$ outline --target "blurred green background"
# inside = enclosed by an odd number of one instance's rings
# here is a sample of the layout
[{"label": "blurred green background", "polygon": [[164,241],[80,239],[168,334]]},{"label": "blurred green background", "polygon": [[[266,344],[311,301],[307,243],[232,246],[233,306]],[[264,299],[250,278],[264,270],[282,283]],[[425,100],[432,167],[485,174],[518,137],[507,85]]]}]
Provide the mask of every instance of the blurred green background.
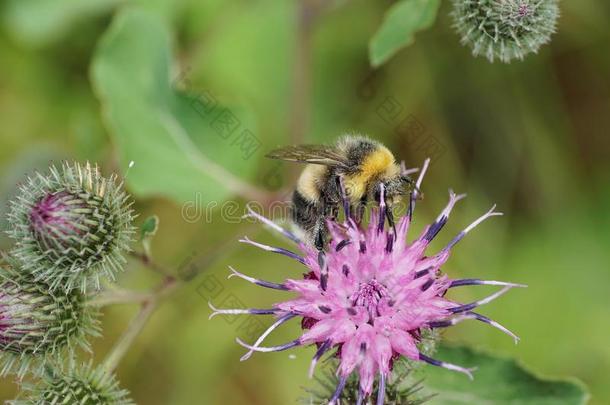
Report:
[{"label": "blurred green background", "polygon": [[[590,386],[593,404],[610,404],[610,248],[610,27],[610,3],[592,0],[562,0],[558,34],[537,54],[507,66],[471,56],[451,28],[451,3],[443,2],[435,26],[417,35],[416,42],[375,71],[369,67],[367,46],[392,1],[353,0],[334,3],[312,23],[309,42],[306,25],[299,33],[299,2],[286,0],[139,0],[4,0],[0,7],[0,215],[25,174],[63,159],[98,161],[104,172],[124,172],[130,160],[137,162],[128,175],[127,186],[136,197],[139,222],[154,212],[161,217],[161,228],[153,244],[156,260],[184,272],[210,263],[202,274],[187,283],[158,311],[119,368],[118,377],[139,404],[288,404],[302,396],[311,349],[275,354],[258,354],[242,364],[238,361],[244,350],[233,341],[236,335],[253,342],[252,330],[241,317],[230,323],[219,317],[209,322],[208,298],[218,305],[236,300],[250,307],[264,307],[285,297],[227,277],[229,263],[245,273],[274,281],[300,274],[298,265],[236,242],[244,234],[273,244],[284,243],[252,223],[225,220],[221,214],[243,213],[245,199],[235,197],[218,167],[262,189],[277,190],[289,181],[289,167],[263,159],[268,150],[300,138],[303,142],[330,142],[347,131],[365,133],[384,142],[410,166],[418,166],[429,155],[435,160],[424,183],[425,200],[417,205],[415,228],[419,229],[444,207],[448,187],[470,195],[459,206],[434,247],[438,248],[495,202],[507,216],[490,220],[462,241],[444,270],[454,276],[498,279],[529,284],[529,289],[513,291],[482,310],[523,337],[520,345],[493,329],[466,321],[445,334],[446,339],[519,359],[529,369],[543,376],[575,376]],[[94,359],[101,360],[138,308],[118,305],[104,310],[104,337],[94,341]],[[133,262],[119,280],[122,285],[143,289],[158,283],[159,276]],[[269,342],[278,343],[296,338],[300,328],[296,321],[276,332]],[[0,400],[14,397],[17,386],[8,378],[0,382]],[[232,134],[206,112],[214,106],[228,116]],[[468,301],[481,296],[483,290],[465,289],[455,296]],[[205,210],[210,202],[237,201],[228,209]],[[2,235],[0,249],[11,247]]]}]

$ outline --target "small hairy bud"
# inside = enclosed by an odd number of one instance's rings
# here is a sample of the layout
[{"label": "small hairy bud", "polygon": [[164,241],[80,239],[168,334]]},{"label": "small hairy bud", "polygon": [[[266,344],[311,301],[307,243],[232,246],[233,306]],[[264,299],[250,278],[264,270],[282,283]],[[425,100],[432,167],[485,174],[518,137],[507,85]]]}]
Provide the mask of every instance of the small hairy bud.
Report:
[{"label": "small hairy bud", "polygon": [[85,297],[78,289],[67,293],[61,291],[51,292],[46,284],[34,281],[30,275],[19,273],[10,264],[3,264],[0,268],[0,375],[16,372],[21,378],[28,370],[38,375],[45,365],[65,357],[66,350],[70,352],[77,346],[88,348],[86,337],[90,335],[98,335],[97,312],[85,304]]},{"label": "small hairy bud", "polygon": [[98,287],[100,274],[113,279],[124,263],[123,252],[129,250],[129,243],[134,232],[132,225],[133,214],[128,196],[116,182],[116,176],[102,177],[97,168],[86,165],[64,163],[61,168],[51,167],[47,175],[37,174],[26,181],[20,188],[20,195],[12,202],[9,217],[10,228],[9,235],[17,242],[12,254],[21,264],[21,269],[49,285],[51,289],[61,288],[68,291],[75,287],[85,289],[91,281]]},{"label": "small hairy bud", "polygon": [[455,23],[455,27],[461,38],[462,43],[471,47],[475,56],[483,55],[491,62],[497,59],[506,63],[516,59],[523,59],[525,55],[537,52],[541,45],[548,43],[551,36],[555,31],[559,13],[558,0],[453,0],[453,15]]},{"label": "small hairy bud", "polygon": [[25,387],[25,398],[12,401],[12,405],[72,404],[87,405],[131,405],[135,403],[129,398],[129,391],[120,388],[116,377],[101,367],[94,368],[90,365],[71,366],[67,372],[50,369],[39,385]]}]

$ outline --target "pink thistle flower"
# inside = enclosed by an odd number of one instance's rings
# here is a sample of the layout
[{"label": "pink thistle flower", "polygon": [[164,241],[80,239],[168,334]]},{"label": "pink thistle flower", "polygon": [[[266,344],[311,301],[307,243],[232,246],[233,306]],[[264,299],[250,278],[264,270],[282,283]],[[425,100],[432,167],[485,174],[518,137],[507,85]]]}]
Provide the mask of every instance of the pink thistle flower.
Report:
[{"label": "pink thistle flower", "polygon": [[[408,214],[399,220],[395,227],[385,228],[386,209],[382,195],[378,209],[374,210],[368,225],[363,228],[349,216],[349,209],[345,206],[346,222],[327,221],[331,237],[327,251],[322,255],[314,248],[301,242],[295,235],[251,210],[248,216],[258,219],[298,244],[302,256],[289,250],[260,244],[245,238],[242,242],[296,259],[307,267],[308,271],[303,279],[288,279],[280,284],[249,277],[232,268],[230,277],[236,276],[263,287],[297,293],[295,298],[275,305],[270,309],[217,309],[210,303],[213,312],[210,318],[218,314],[274,315],[278,319],[252,345],[237,339],[238,343],[249,350],[240,360],[246,360],[255,352],[273,352],[286,350],[294,347],[315,344],[317,348],[309,372],[311,378],[318,360],[329,350],[336,349],[340,362],[338,369],[339,383],[330,403],[334,404],[339,398],[351,373],[358,373],[360,389],[357,405],[372,393],[375,378],[379,376],[378,405],[384,404],[385,383],[396,357],[401,356],[463,373],[472,379],[473,370],[431,358],[420,352],[418,345],[422,329],[446,328],[467,319],[474,319],[488,324],[518,340],[517,336],[498,323],[472,310],[495,299],[514,287],[525,287],[519,284],[475,279],[451,279],[440,272],[440,267],[448,260],[452,248],[469,232],[487,218],[502,214],[494,211],[495,206],[452,239],[440,252],[430,256],[425,255],[426,248],[444,226],[455,204],[465,196],[450,192],[449,202],[433,223],[425,228],[420,236],[411,242],[407,242],[407,235],[418,191],[411,196]],[[465,304],[458,303],[445,297],[445,293],[452,288],[470,285],[491,285],[504,287],[497,292],[483,299]],[[266,337],[279,326],[293,318],[300,318],[305,331],[300,337],[283,345],[268,347],[261,346]],[[426,161],[417,183],[418,190],[430,160]]]}]

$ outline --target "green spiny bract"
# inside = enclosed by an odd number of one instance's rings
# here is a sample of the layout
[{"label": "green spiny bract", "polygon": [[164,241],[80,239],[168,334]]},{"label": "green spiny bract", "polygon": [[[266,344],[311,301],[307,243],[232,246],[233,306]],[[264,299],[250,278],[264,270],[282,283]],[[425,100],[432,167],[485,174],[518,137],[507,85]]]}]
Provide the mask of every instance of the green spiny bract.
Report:
[{"label": "green spiny bract", "polygon": [[61,288],[67,291],[79,286],[84,292],[91,281],[98,289],[100,274],[114,279],[115,274],[121,270],[125,260],[121,253],[129,250],[129,246],[134,230],[132,226],[133,214],[129,197],[122,189],[122,184],[117,184],[116,176],[102,177],[97,168],[86,165],[64,163],[61,168],[51,167],[47,175],[37,173],[20,186],[20,194],[11,204],[9,216],[10,229],[8,233],[16,242],[12,255],[21,262],[21,269],[49,285],[52,290]]},{"label": "green spiny bract", "polygon": [[101,367],[94,368],[90,365],[72,366],[65,372],[54,370],[49,370],[40,383],[32,386],[24,386],[25,398],[11,401],[11,405],[35,405],[58,404],[101,405],[131,405],[135,403],[130,399],[128,391],[120,388],[116,377]]},{"label": "green spiny bract", "polygon": [[[436,394],[423,394],[423,379],[414,379],[412,373],[421,367],[421,363],[404,358],[399,358],[393,362],[393,366],[389,380],[386,384],[385,391],[384,405],[420,405],[429,401]],[[300,399],[303,405],[327,405],[335,390],[339,380],[335,372],[329,371],[337,369],[336,360],[332,355],[326,360],[332,367],[326,367],[320,374],[313,377],[317,386],[313,388],[304,388],[309,397]],[[439,331],[425,328],[420,330],[418,347],[421,352],[427,355],[433,355],[440,339]],[[357,403],[359,391],[359,382],[354,374],[347,381],[342,393],[336,405],[349,405]],[[372,394],[363,405],[370,405],[378,395],[379,385],[375,384]]]},{"label": "green spiny bract", "polygon": [[18,272],[12,259],[10,263],[0,264],[0,375],[14,372],[21,377],[28,371],[38,375],[45,365],[60,362],[65,359],[67,353],[72,355],[75,348],[80,347],[88,349],[87,336],[99,336],[98,312],[86,304],[86,298],[79,289],[67,293],[61,290],[52,292],[47,285],[39,281],[34,281],[31,275]]},{"label": "green spiny bract", "polygon": [[456,28],[461,37],[462,43],[471,47],[475,56],[484,55],[491,62],[497,59],[507,63],[514,59],[523,59],[525,55],[537,52],[541,45],[549,42],[551,35],[555,32],[556,24],[559,14],[558,0],[453,0],[453,15]]},{"label": "green spiny bract", "polygon": [[[413,380],[411,377],[412,363],[404,359],[395,363],[391,376],[385,387],[385,392],[384,405],[419,405],[424,403],[434,396],[421,394],[423,388],[422,380]],[[327,369],[322,372],[322,377],[315,376],[314,378],[318,386],[315,388],[307,388],[306,391],[310,396],[301,400],[303,405],[324,405],[328,404],[339,381],[337,375]],[[348,380],[342,393],[337,402],[337,405],[347,405],[356,404],[359,395],[359,383],[357,378],[353,374]],[[378,384],[375,384],[371,397],[364,403],[367,405],[374,403],[374,398],[378,398]]]}]

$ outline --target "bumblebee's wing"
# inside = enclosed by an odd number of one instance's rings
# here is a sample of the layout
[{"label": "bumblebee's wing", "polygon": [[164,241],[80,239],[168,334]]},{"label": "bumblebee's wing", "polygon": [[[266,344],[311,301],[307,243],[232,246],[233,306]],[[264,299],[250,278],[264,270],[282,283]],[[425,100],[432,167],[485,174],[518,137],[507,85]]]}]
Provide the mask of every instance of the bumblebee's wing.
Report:
[{"label": "bumblebee's wing", "polygon": [[321,145],[298,145],[296,146],[288,146],[276,149],[267,154],[266,157],[276,159],[295,162],[326,165],[331,166],[347,167],[348,163],[345,157],[334,148],[329,146]]}]

